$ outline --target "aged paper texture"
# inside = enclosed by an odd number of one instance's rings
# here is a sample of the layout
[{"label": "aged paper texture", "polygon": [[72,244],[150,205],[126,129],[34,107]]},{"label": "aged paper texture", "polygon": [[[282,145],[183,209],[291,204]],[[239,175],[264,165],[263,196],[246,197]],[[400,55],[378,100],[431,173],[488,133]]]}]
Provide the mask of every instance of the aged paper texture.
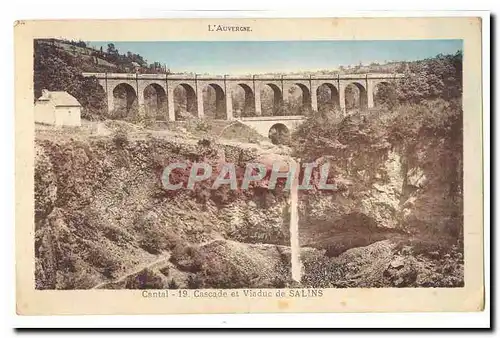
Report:
[{"label": "aged paper texture", "polygon": [[373,18],[85,20],[15,22],[16,233],[17,313],[25,315],[78,314],[166,314],[179,313],[481,311],[484,303],[483,277],[481,19],[471,17]]}]

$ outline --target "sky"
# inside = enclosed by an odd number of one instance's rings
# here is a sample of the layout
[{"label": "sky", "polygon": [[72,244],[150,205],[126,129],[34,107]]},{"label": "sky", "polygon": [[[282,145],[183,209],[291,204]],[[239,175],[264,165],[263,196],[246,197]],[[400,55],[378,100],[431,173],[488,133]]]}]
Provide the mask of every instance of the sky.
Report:
[{"label": "sky", "polygon": [[[462,48],[462,40],[443,40],[365,41],[321,41],[168,41],[112,42],[122,55],[128,51],[141,55],[150,63],[157,61],[166,65],[173,72],[185,72],[217,74],[255,74],[271,72],[295,72],[325,70],[334,70],[341,66],[356,65],[360,63],[367,64],[372,62],[383,63],[387,61],[411,61],[435,56],[439,54],[453,54]],[[88,44],[97,48],[101,47],[105,50],[110,42],[106,41],[102,42],[92,41]]]}]

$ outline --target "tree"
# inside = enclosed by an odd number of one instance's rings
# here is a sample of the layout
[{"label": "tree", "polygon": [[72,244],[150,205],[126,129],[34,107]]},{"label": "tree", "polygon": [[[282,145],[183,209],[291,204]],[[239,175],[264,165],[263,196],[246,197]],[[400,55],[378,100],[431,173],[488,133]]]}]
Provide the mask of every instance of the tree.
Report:
[{"label": "tree", "polygon": [[120,56],[118,51],[113,43],[109,43],[107,49],[107,57],[108,61],[112,62],[117,63],[120,61]]},{"label": "tree", "polygon": [[107,46],[107,53],[112,55],[116,55],[118,54],[118,50],[116,49],[114,44],[113,43],[109,43]]},{"label": "tree", "polygon": [[83,48],[86,48],[87,46],[87,45],[84,41],[80,40],[76,43],[76,46]]},{"label": "tree", "polygon": [[397,90],[393,83],[386,83],[384,82],[377,85],[376,90],[374,94],[374,100],[375,106],[379,106],[383,105],[392,110],[396,106],[398,102]]},{"label": "tree", "polygon": [[[434,58],[408,63],[402,66],[411,70],[395,87],[393,84],[379,85],[376,97],[382,104],[376,114],[370,113],[365,116],[361,116],[361,123],[355,123],[344,120],[340,124],[333,114],[322,112],[314,114],[296,129],[293,139],[295,151],[303,158],[309,156],[336,155],[343,149],[336,140],[343,144],[351,144],[355,141],[361,143],[361,138],[368,138],[368,144],[383,143],[385,139],[396,145],[419,142],[421,135],[437,136],[448,140],[451,145],[458,146],[461,141],[462,112],[461,107],[462,85],[462,52],[460,51],[452,55],[438,55]],[[359,93],[353,95],[358,88],[350,84],[345,90],[346,105],[348,109],[354,105]]]},{"label": "tree", "polygon": [[106,101],[104,92],[95,78],[86,78],[81,75],[80,64],[75,62],[75,58],[71,57],[69,53],[58,52],[53,46],[35,42],[34,65],[34,93],[36,98],[41,96],[42,89],[47,89],[51,91],[66,91],[77,99],[83,107],[83,117],[92,118],[103,115],[106,109]]},{"label": "tree", "polygon": [[461,50],[453,55],[439,55],[433,58],[415,62],[405,66],[405,78],[401,79],[398,84],[398,100],[401,102],[419,103],[423,100],[435,99],[440,98],[446,100],[450,100],[460,98],[462,94],[462,62],[463,56]]}]

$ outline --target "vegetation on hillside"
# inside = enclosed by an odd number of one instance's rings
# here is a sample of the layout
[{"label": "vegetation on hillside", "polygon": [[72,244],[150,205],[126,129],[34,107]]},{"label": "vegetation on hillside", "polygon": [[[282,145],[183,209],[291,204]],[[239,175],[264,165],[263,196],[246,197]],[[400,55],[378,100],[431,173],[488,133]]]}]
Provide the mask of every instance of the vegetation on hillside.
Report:
[{"label": "vegetation on hillside", "polygon": [[47,44],[35,40],[34,51],[34,95],[35,99],[41,96],[43,88],[52,91],[66,91],[77,99],[81,103],[84,108],[82,114],[84,118],[89,118],[94,115],[102,114],[104,111],[105,94],[98,84],[96,79],[83,77],[81,73],[86,66],[92,66],[94,71],[104,71],[107,69],[98,65],[94,65],[84,58],[78,58],[63,50]]},{"label": "vegetation on hillside", "polygon": [[142,55],[128,51],[122,54],[120,52],[113,43],[108,43],[106,48],[101,47],[98,49],[90,46],[85,42],[81,40],[76,41],[72,40],[46,39],[38,39],[37,42],[51,46],[55,48],[69,52],[75,56],[83,56],[90,60],[97,65],[103,65],[115,72],[123,73],[127,72],[150,73],[170,73],[169,69],[164,65],[157,61],[149,64],[147,60]]},{"label": "vegetation on hillside", "polygon": [[[435,205],[436,210],[440,208],[443,219],[442,225],[435,218],[430,230],[459,239],[462,234],[462,188],[463,184],[462,161],[463,142],[462,137],[462,54],[459,52],[454,55],[439,55],[434,58],[412,63],[408,70],[408,75],[395,86],[386,88],[380,93],[382,104],[377,108],[366,111],[356,111],[349,114],[344,118],[322,112],[314,113],[295,131],[292,144],[295,156],[299,157],[306,161],[312,161],[325,156],[348,168],[354,173],[362,169],[368,173],[358,180],[370,184],[380,175],[379,170],[384,166],[388,152],[395,151],[402,156],[404,176],[411,175],[410,171],[422,170],[422,174],[433,182],[422,191],[441,196],[440,205]],[[404,186],[409,197],[414,187],[405,181]]]},{"label": "vegetation on hillside", "polygon": [[[433,58],[411,63],[406,71],[406,77],[401,79],[394,85],[382,86],[377,94],[380,106],[367,113],[358,112],[349,116],[345,120],[339,119],[338,115],[321,112],[315,113],[295,131],[295,149],[298,156],[315,158],[326,155],[335,155],[339,148],[338,142],[345,143],[350,142],[349,136],[356,137],[357,142],[364,141],[374,144],[388,141],[393,145],[397,145],[403,142],[409,144],[419,141],[419,136],[442,134],[461,147],[461,133],[462,111],[461,107],[462,87],[462,53],[458,52],[454,55],[439,55]],[[361,122],[356,125],[358,133],[349,135],[346,131],[348,123],[356,119]]]},{"label": "vegetation on hillside", "polygon": [[[323,111],[314,113],[294,132],[292,143],[294,155],[308,162],[323,158],[330,162],[332,173],[340,189],[345,181],[349,186],[337,196],[332,196],[333,204],[323,220],[310,217],[310,208],[304,211],[301,219],[307,218],[309,230],[302,228],[303,232],[315,234],[324,242],[325,254],[304,259],[306,274],[304,283],[314,286],[360,287],[393,285],[400,287],[463,286],[463,193],[462,52],[452,55],[440,55],[429,59],[408,63],[401,69],[407,76],[394,85],[382,86],[377,94],[378,107],[367,111],[352,110],[346,117]],[[378,241],[371,245],[362,244],[335,258],[345,244],[368,239],[374,235],[384,238],[383,233],[367,229],[367,224],[372,223],[377,215],[376,208],[392,198],[395,202],[394,207],[387,210],[400,234],[392,234],[389,241]],[[339,220],[334,218],[337,210],[347,219],[352,219],[355,214],[349,214],[349,203],[359,203],[368,212],[361,221],[349,222],[349,226],[339,230]],[[321,199],[321,191],[303,191],[302,195],[308,195],[307,200]],[[314,270],[328,271],[327,277],[319,278]],[[312,241],[311,245],[318,248],[320,243]],[[377,195],[382,198],[369,199]]]},{"label": "vegetation on hillside", "polygon": [[107,109],[107,101],[105,93],[96,78],[82,76],[82,72],[127,72],[164,73],[168,70],[157,61],[148,66],[146,62],[141,55],[128,52],[120,54],[113,44],[109,44],[106,51],[90,49],[83,41],[66,41],[53,39],[43,40],[35,40],[34,45],[34,99],[40,98],[43,88],[52,91],[66,91],[73,96],[81,103],[83,108],[82,117],[91,120],[102,119],[106,117]]}]

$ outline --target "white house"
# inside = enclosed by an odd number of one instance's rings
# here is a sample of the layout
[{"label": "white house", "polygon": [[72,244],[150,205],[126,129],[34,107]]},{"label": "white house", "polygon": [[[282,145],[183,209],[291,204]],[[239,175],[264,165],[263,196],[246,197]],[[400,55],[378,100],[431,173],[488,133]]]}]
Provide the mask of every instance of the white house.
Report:
[{"label": "white house", "polygon": [[42,91],[42,95],[35,103],[35,107],[34,111],[35,115],[35,122],[61,126],[81,126],[81,104],[71,95],[64,91],[49,91],[44,89]]}]

